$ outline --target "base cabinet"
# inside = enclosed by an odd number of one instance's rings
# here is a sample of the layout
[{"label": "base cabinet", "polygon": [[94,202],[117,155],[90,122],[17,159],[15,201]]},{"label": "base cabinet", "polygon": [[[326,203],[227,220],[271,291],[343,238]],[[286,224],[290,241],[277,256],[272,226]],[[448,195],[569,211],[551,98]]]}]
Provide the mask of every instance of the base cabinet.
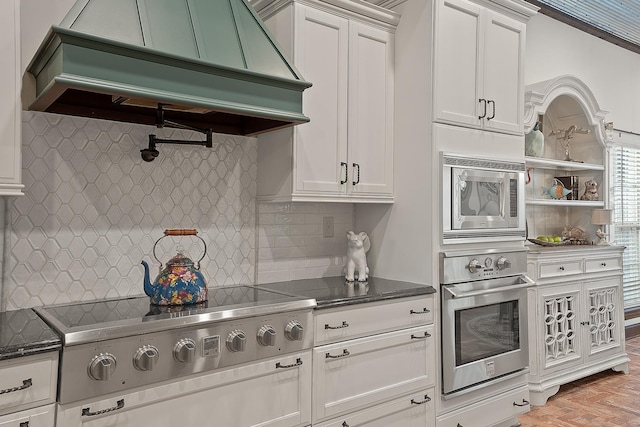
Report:
[{"label": "base cabinet", "polygon": [[529,312],[533,314],[530,319],[530,384],[531,402],[535,405],[544,405],[549,397],[557,392],[560,385],[610,368],[627,373],[629,359],[625,352],[624,337],[624,311],[622,295],[622,247],[606,246],[589,246],[584,249],[572,248],[551,248],[547,250],[529,250],[529,274],[537,283],[529,292]]},{"label": "base cabinet", "polygon": [[175,425],[188,426],[213,425],[243,427],[257,426],[266,427],[289,427],[308,426],[311,420],[311,350],[236,367],[210,374],[161,385],[106,399],[58,405],[57,426],[74,427],[107,427],[160,426]]}]

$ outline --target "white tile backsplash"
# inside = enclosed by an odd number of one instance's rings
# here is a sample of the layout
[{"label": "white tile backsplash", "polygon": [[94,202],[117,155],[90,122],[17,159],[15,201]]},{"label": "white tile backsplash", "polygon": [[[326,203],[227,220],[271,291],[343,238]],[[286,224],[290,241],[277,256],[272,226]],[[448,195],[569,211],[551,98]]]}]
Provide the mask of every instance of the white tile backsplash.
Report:
[{"label": "white tile backsplash", "polygon": [[[155,127],[23,111],[23,179],[25,196],[8,199],[11,218],[8,230],[11,246],[7,276],[3,285],[0,309],[14,309],[56,303],[141,294],[143,277],[142,260],[153,261],[152,250],[155,242],[167,228],[197,228],[208,249],[201,268],[210,286],[255,282],[255,278],[257,139],[214,134],[214,149],[194,146],[159,145],[160,156],[150,163],[142,161],[139,150],[147,146],[150,132],[166,138],[201,140],[202,134],[181,130],[159,129]],[[175,252],[175,245],[182,244],[194,260],[202,253],[201,242],[191,237],[165,238],[158,246],[158,258],[165,263]]]}]

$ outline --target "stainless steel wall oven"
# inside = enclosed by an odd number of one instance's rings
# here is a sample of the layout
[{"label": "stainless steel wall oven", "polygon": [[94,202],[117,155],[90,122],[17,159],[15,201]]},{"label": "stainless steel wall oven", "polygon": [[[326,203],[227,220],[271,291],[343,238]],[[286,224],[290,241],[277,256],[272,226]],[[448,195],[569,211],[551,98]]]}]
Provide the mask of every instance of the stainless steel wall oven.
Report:
[{"label": "stainless steel wall oven", "polygon": [[527,290],[533,283],[526,275],[526,247],[504,250],[466,251],[444,252],[440,255],[442,364],[442,389],[445,398],[476,389],[490,382],[520,374],[528,369]]}]

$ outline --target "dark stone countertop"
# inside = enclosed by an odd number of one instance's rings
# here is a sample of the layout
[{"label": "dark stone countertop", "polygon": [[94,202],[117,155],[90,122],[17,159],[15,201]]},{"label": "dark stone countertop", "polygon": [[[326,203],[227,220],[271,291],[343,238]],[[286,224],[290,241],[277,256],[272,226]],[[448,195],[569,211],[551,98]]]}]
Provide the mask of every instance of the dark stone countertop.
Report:
[{"label": "dark stone countertop", "polygon": [[392,299],[431,294],[437,292],[432,286],[401,281],[371,277],[365,282],[346,283],[343,276],[312,279],[307,279],[261,284],[256,286],[272,290],[316,299],[317,305],[316,309],[323,309]]},{"label": "dark stone countertop", "polygon": [[0,360],[8,359],[51,351],[58,351],[61,347],[61,340],[57,333],[52,329],[31,309],[20,309],[22,310],[9,311],[0,313]]}]

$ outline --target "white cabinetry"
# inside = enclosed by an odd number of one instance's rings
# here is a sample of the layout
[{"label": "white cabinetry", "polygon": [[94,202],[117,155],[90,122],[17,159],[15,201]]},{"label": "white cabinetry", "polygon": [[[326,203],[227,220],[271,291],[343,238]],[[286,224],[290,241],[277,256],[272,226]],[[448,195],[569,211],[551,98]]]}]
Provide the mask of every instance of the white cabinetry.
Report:
[{"label": "white cabinetry", "polygon": [[399,16],[380,7],[347,1],[293,0],[281,0],[273,2],[253,1],[254,5],[272,32],[304,77],[314,85],[304,93],[303,110],[311,119],[309,123],[261,135],[258,144],[258,199],[264,201],[308,201],[393,202],[393,94],[394,28]]},{"label": "white cabinetry", "polygon": [[523,134],[524,84],[523,63],[525,40],[525,23],[468,0],[438,0],[436,4],[434,76],[434,104],[435,120],[439,122],[519,135]]},{"label": "white cabinetry", "polygon": [[309,425],[311,421],[311,350],[220,371],[136,391],[106,399],[87,401],[59,406],[56,425],[68,427],[86,427],[172,425],[192,426],[209,425],[231,426],[296,427]]},{"label": "white cabinetry", "polygon": [[625,353],[624,336],[624,312],[621,280],[623,247],[613,246],[566,247],[530,249],[528,264],[528,275],[536,281],[536,286],[529,291],[530,383],[531,404],[543,405],[549,397],[557,392],[560,385],[610,368],[627,373],[629,359]]},{"label": "white cabinetry", "polygon": [[336,335],[330,339],[325,334],[315,335],[316,345],[313,352],[313,415],[314,426],[393,426],[433,426],[435,421],[434,403],[435,365],[435,341],[433,321],[433,296],[422,296],[381,303],[373,303],[336,309],[320,310],[316,316],[316,331],[323,330]]},{"label": "white cabinetry", "polygon": [[58,352],[48,352],[43,354],[14,358],[0,362],[0,380],[2,391],[0,398],[0,426],[54,427],[54,420],[57,384],[58,364]]},{"label": "white cabinetry", "polygon": [[20,65],[21,61],[20,42],[20,0],[5,0],[0,3],[0,32],[4,41],[0,47],[0,55],[3,59],[4,66],[0,69],[0,92],[2,96],[0,100],[0,116],[2,120],[0,124],[0,159],[2,159],[2,167],[0,167],[0,195],[21,195],[23,186],[21,182],[21,102],[20,98],[21,88],[21,78]]}]

